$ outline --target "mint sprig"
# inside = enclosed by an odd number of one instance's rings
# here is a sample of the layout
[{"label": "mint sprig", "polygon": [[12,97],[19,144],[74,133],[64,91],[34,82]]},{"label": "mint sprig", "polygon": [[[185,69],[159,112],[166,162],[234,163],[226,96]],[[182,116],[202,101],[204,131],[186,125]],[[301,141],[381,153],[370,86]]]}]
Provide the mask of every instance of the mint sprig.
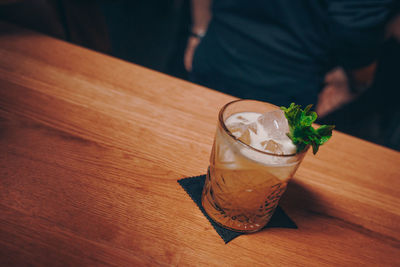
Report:
[{"label": "mint sprig", "polygon": [[303,111],[300,105],[296,105],[295,103],[291,103],[289,107],[281,107],[288,121],[289,127],[289,131],[288,136],[297,147],[297,152],[304,151],[307,147],[311,145],[313,149],[313,154],[316,154],[320,146],[329,140],[332,135],[332,131],[335,127],[335,125],[323,125],[316,129],[312,128],[312,123],[314,123],[317,118],[316,112],[310,111],[312,104],[308,105]]}]

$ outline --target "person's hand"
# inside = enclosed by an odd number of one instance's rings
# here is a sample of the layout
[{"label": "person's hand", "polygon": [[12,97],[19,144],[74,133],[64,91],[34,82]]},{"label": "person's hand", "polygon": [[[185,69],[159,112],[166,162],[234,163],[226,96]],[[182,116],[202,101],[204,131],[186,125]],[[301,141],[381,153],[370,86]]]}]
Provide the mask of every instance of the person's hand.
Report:
[{"label": "person's hand", "polygon": [[377,64],[374,62],[371,64],[362,68],[346,72],[342,68],[338,68],[326,74],[325,79],[325,87],[318,96],[318,102],[316,107],[316,111],[320,117],[322,117],[348,103],[352,101],[367,90],[372,85]]},{"label": "person's hand", "polygon": [[190,36],[188,40],[188,41],[184,56],[184,64],[186,71],[191,72],[192,70],[192,65],[194,53],[196,49],[200,42],[200,38],[194,36]]},{"label": "person's hand", "polygon": [[346,88],[348,86],[343,86],[327,85],[319,95],[318,98],[318,102],[316,107],[316,111],[319,117],[323,117],[328,114],[344,105],[344,104],[348,103],[354,99],[354,95]]},{"label": "person's hand", "polygon": [[388,38],[393,37],[393,38],[397,39],[398,42],[400,42],[400,14],[398,14],[389,22],[387,27],[386,28],[386,38]]},{"label": "person's hand", "polygon": [[325,80],[326,86],[321,92],[318,97],[318,102],[316,106],[316,111],[319,117],[323,117],[326,115],[339,108],[343,105],[350,102],[355,98],[355,94],[351,92],[349,85],[348,80],[344,71],[340,68],[331,72],[326,75]]}]

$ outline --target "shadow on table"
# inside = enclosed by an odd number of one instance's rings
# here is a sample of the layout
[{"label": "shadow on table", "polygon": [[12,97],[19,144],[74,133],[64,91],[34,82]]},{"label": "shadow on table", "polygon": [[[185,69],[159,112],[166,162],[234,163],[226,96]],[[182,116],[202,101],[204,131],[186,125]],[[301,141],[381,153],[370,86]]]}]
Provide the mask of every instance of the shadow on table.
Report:
[{"label": "shadow on table", "polygon": [[324,214],[327,212],[326,207],[322,205],[322,201],[316,193],[307,188],[298,181],[294,179],[289,182],[287,189],[280,202],[281,205],[291,218],[296,222],[296,214],[303,213],[303,212],[308,213]]}]

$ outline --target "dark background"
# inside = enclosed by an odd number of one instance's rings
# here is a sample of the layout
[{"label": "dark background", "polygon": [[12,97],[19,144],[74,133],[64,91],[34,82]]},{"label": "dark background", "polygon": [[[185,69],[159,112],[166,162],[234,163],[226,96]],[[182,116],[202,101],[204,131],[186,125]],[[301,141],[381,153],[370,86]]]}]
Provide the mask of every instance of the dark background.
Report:
[{"label": "dark background", "polygon": [[[183,67],[183,57],[191,21],[189,0],[116,0],[112,1],[64,0],[0,0],[0,20],[10,22],[40,32],[101,52],[183,79],[188,79],[188,74]],[[400,44],[400,20],[396,9],[390,25],[391,31],[383,45],[377,60],[377,68],[372,86],[352,102],[342,106],[318,121],[321,123],[337,124],[337,129],[350,134],[394,149],[400,150]]]}]

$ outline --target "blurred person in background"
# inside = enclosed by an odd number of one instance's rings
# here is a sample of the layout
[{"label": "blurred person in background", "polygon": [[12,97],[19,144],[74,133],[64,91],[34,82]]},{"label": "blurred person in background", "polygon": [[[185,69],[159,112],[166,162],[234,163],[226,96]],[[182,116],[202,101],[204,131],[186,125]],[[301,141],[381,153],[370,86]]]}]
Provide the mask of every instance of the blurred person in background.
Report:
[{"label": "blurred person in background", "polygon": [[[337,106],[326,105],[329,108],[335,108],[340,107],[327,115],[319,121],[321,124],[332,123],[337,124],[337,129],[347,133],[400,151],[400,111],[398,101],[400,97],[400,25],[399,2],[397,2],[397,13],[386,27],[384,43],[373,68],[363,70],[356,73],[356,78],[360,81],[365,81],[364,84],[358,83],[359,88],[347,77],[343,71],[339,70],[329,75],[330,82],[327,87],[321,94],[325,94],[325,101],[333,99],[332,103]],[[349,102],[337,101],[341,94],[337,92],[349,92],[353,101]],[[372,74],[372,69],[375,70]]]},{"label": "blurred person in background", "polygon": [[[142,1],[135,0],[0,0],[0,19],[62,39],[182,78],[186,77],[183,61],[193,81],[230,94],[245,98],[255,98],[281,105],[286,105],[293,101],[303,105],[317,103],[316,109],[324,124],[336,124],[339,130],[374,142],[400,150],[400,111],[396,109],[400,91],[399,77],[400,63],[400,20],[393,15],[397,9],[392,8],[392,2],[387,0],[305,1],[267,1],[255,0],[247,3],[237,0],[192,0],[192,17],[191,34],[187,42],[190,19],[189,0]],[[386,23],[391,16],[391,23]]]},{"label": "blurred person in background", "polygon": [[331,109],[351,100],[353,96],[348,87],[343,90],[330,90],[320,93],[325,83],[335,79],[335,74],[324,81],[325,73],[337,66],[341,66],[349,76],[354,90],[370,85],[372,75],[360,75],[360,73],[374,73],[378,52],[384,38],[384,27],[390,16],[393,2],[389,0],[365,0],[329,1],[301,0],[297,1],[281,0],[270,1],[256,0],[250,2],[242,0],[192,0],[192,20],[191,33],[185,53],[184,62],[193,82],[242,98],[253,98],[273,103],[277,105],[287,105],[292,102],[304,105],[318,103],[317,112],[324,115]]}]

